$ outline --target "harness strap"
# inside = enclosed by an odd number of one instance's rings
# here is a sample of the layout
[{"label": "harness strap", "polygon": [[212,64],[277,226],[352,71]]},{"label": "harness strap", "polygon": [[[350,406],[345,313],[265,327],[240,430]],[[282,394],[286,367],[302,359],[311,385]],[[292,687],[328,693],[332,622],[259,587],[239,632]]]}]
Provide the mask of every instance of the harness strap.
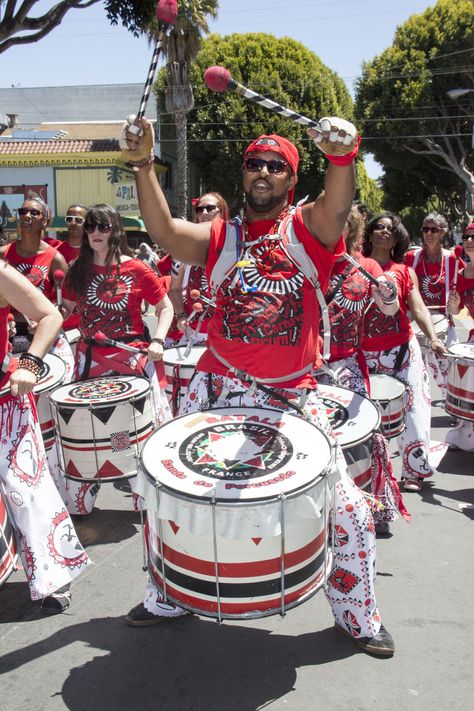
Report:
[{"label": "harness strap", "polygon": [[226,366],[229,372],[234,374],[238,378],[259,384],[262,383],[269,383],[267,384],[283,382],[281,380],[290,380],[306,374],[312,370],[313,364],[311,363],[299,370],[285,375],[273,378],[258,378],[231,364],[217,352],[212,345],[208,345],[209,350],[217,359],[221,363]]}]

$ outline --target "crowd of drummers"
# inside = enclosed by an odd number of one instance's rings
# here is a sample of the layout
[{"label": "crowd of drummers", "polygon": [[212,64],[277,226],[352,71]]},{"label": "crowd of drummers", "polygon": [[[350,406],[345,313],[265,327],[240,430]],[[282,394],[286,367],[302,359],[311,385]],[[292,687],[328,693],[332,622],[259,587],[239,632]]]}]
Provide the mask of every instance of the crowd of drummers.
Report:
[{"label": "crowd of drummers", "polygon": [[[48,238],[51,210],[37,194],[25,199],[18,211],[19,239],[0,248],[0,401],[2,456],[0,466],[0,584],[6,581],[20,555],[33,601],[38,599],[45,614],[61,613],[71,605],[71,581],[91,564],[70,518],[91,513],[102,485],[119,482],[137,510],[144,504],[136,485],[137,456],[150,436],[175,418],[200,410],[241,405],[293,410],[312,420],[331,437],[341,435],[336,456],[352,482],[336,495],[347,511],[358,509],[361,519],[341,518],[336,530],[360,530],[363,517],[367,536],[386,535],[397,517],[410,518],[406,492],[421,492],[426,479],[437,474],[430,460],[430,378],[440,388],[451,423],[446,442],[450,449],[474,452],[474,325],[465,343],[460,343],[455,317],[474,318],[474,221],[464,227],[460,246],[444,248],[450,229],[444,216],[433,211],[423,219],[421,246],[415,247],[400,217],[388,211],[370,217],[362,205],[353,202],[349,174],[358,145],[356,141],[333,156],[327,135],[319,143],[330,163],[325,196],[290,210],[298,164],[291,142],[276,136],[261,137],[247,148],[243,166],[246,215],[233,222],[223,195],[210,191],[192,201],[193,221],[173,220],[182,245],[176,252],[160,234],[171,223],[148,156],[135,162],[142,212],[150,237],[161,246],[159,255],[144,242],[137,255],[129,248],[118,211],[108,205],[70,205],[65,218],[66,240]],[[371,591],[363,616],[350,606],[341,570],[358,578],[366,574],[346,563],[337,558],[326,592],[338,629],[370,653],[391,656],[394,642],[383,626]],[[193,606],[180,605],[149,575],[144,600],[125,617],[129,625],[142,626],[187,615]],[[355,408],[351,440],[343,442],[344,426],[338,427],[337,407]],[[305,268],[290,247],[295,234],[298,247],[303,245],[320,273]],[[388,440],[396,437],[401,460],[401,481],[394,478]],[[359,410],[367,399],[377,408],[368,431]],[[308,247],[310,235],[322,236],[322,223],[329,226],[314,254]],[[376,547],[368,538],[359,544],[359,558]],[[276,197],[266,211],[259,207],[271,190]],[[141,146],[137,137],[127,136],[130,152]],[[87,430],[87,419],[95,406],[97,424]],[[307,367],[307,351],[314,350],[313,367]],[[236,363],[233,346],[242,344]]]}]

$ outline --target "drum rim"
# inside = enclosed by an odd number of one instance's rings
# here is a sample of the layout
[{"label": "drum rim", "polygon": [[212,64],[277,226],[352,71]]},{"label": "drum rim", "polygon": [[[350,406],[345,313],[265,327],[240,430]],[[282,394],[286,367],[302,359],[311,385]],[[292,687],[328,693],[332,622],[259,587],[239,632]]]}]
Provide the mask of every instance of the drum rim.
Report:
[{"label": "drum rim", "polygon": [[[171,365],[181,365],[179,364],[187,365],[193,367],[197,364],[197,360],[195,364],[188,359],[177,361],[173,361],[167,360],[166,355],[171,351],[185,351],[189,346],[174,346],[169,348],[165,348],[163,354],[163,363]],[[191,347],[190,353],[194,350],[200,349],[202,351],[201,355],[207,350],[206,346],[196,344]]]},{"label": "drum rim", "polygon": [[[275,408],[252,406],[253,407],[214,408],[199,410],[174,417],[173,419],[160,425],[152,435],[146,441],[140,453],[138,470],[143,472],[146,478],[156,489],[165,493],[169,492],[177,498],[190,502],[200,502],[204,505],[214,505],[223,507],[252,506],[256,503],[267,504],[273,504],[281,500],[282,493],[286,499],[291,499],[309,489],[319,482],[327,478],[332,470],[334,447],[327,434],[312,422],[296,414]],[[239,409],[278,412],[302,421],[314,427],[324,438],[328,444],[330,455],[329,461],[323,469],[308,482],[306,482],[296,489],[286,492],[281,492],[265,498],[225,499],[217,497],[205,496],[206,490],[202,491],[200,496],[176,490],[167,484],[163,484],[153,477],[143,462],[143,455],[148,444],[154,436],[169,424],[186,417],[195,416],[204,413],[222,412],[228,414],[230,409]]]},{"label": "drum rim", "polygon": [[[474,365],[474,343],[467,341],[468,342],[456,343],[453,344],[447,348],[448,352],[455,358],[455,362],[457,363],[464,360],[470,365]],[[472,356],[466,353],[459,354],[455,351],[456,347],[463,346],[467,346],[471,346]]]},{"label": "drum rim", "polygon": [[[38,395],[43,393],[58,388],[56,387],[61,386],[66,375],[66,364],[62,358],[56,354],[51,353],[47,353],[43,360],[47,362],[52,359],[52,362],[59,361],[62,367],[62,372],[59,380],[51,385],[47,387],[42,387],[42,384],[40,380],[33,389],[33,394]],[[54,375],[51,370],[49,371]]]},{"label": "drum rim", "polygon": [[400,379],[394,376],[388,374],[382,373],[369,373],[369,382],[371,378],[379,378],[381,377],[385,379],[389,378],[394,381],[398,384],[402,386],[402,390],[396,397],[392,398],[374,398],[371,391],[370,399],[379,402],[391,402],[401,397],[406,393],[407,387],[405,383]]},{"label": "drum rim", "polygon": [[[342,450],[364,443],[373,434],[379,430],[381,423],[381,414],[376,404],[372,401],[370,397],[361,394],[341,386],[334,386],[321,383],[323,384],[318,384],[318,393],[321,387],[325,387],[340,390],[347,391],[369,402],[371,406],[373,406],[377,412],[377,421],[375,427],[363,438],[360,437],[356,440],[348,442],[343,445],[338,437],[335,435],[336,440]],[[338,428],[332,428],[333,430]]]},{"label": "drum rim", "polygon": [[[91,378],[84,380],[77,380],[66,383],[54,388],[50,395],[51,403],[56,406],[60,405],[64,409],[89,408],[93,405],[93,409],[99,409],[108,407],[117,404],[133,402],[149,394],[151,390],[151,383],[146,377],[139,375],[122,375],[120,376],[101,376],[97,378]],[[72,387],[90,381],[112,379],[117,379],[119,378],[135,378],[143,381],[147,386],[146,390],[139,394],[126,398],[118,399],[111,401],[104,401],[96,400],[92,402],[68,402],[64,403],[58,400],[53,397],[60,388],[71,386]]]}]

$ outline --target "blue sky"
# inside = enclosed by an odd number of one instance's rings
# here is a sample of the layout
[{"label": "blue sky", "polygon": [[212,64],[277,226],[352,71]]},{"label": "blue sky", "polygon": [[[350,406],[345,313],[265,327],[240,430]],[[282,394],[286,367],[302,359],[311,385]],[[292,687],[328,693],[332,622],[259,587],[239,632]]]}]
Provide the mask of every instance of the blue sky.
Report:
[{"label": "blue sky", "polygon": [[[222,35],[254,31],[271,33],[279,37],[288,36],[301,42],[320,57],[323,62],[344,80],[350,91],[364,61],[369,60],[392,44],[396,27],[406,21],[411,15],[422,12],[436,3],[422,0],[397,0],[391,3],[384,3],[377,0],[296,0],[292,3],[276,0],[221,0],[218,21],[211,23],[211,30]],[[101,3],[84,10],[73,10],[69,12],[61,26],[40,42],[11,49],[0,56],[0,87],[36,87],[145,82],[152,51],[145,38],[135,38],[122,27],[113,27],[108,23]],[[367,168],[371,177],[377,177],[381,171],[371,161],[367,161]],[[36,7],[43,11],[52,6],[54,2],[40,2]],[[0,111],[7,112],[7,107],[0,107]]]}]

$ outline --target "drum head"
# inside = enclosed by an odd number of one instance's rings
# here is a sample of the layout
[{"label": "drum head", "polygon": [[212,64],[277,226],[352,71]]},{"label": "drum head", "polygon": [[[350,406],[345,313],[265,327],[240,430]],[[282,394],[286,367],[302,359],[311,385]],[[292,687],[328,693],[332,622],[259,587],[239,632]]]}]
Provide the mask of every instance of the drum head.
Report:
[{"label": "drum head", "polygon": [[406,388],[404,383],[396,378],[385,374],[370,374],[370,385],[371,399],[381,402],[394,400],[400,397],[404,394]]},{"label": "drum head", "polygon": [[230,503],[258,500],[273,500],[282,494],[290,495],[310,486],[324,474],[331,461],[331,447],[328,438],[315,425],[295,415],[265,408],[235,408],[231,407],[192,413],[176,418],[162,426],[147,440],[141,455],[143,468],[149,479],[186,498],[213,499]]},{"label": "drum head", "polygon": [[365,441],[380,426],[380,415],[378,409],[370,399],[353,392],[349,389],[326,385],[318,385],[318,391],[322,401],[326,408],[329,420],[339,443],[343,449]]},{"label": "drum head", "polygon": [[[448,321],[445,316],[439,313],[431,313],[431,317],[435,333],[438,334],[446,333],[448,326]],[[411,323],[411,325],[414,335],[419,336],[425,336],[417,323],[414,319]]]},{"label": "drum head", "polygon": [[150,389],[149,381],[145,378],[136,376],[109,376],[101,378],[97,378],[69,383],[58,388],[51,394],[51,400],[62,407],[69,406],[74,408],[81,407],[108,405],[137,398],[143,397]]},{"label": "drum head", "polygon": [[63,360],[55,354],[46,354],[43,360],[44,364],[40,379],[34,388],[35,395],[58,386],[64,379],[66,372],[66,366]]},{"label": "drum head", "polygon": [[189,354],[185,359],[184,355],[187,347],[185,346],[165,349],[163,356],[163,361],[165,365],[185,365],[194,368],[202,354],[205,352],[206,348],[202,346],[193,346],[190,350]]},{"label": "drum head", "polygon": [[458,343],[454,344],[448,348],[449,353],[457,358],[461,358],[469,360],[472,360],[474,366],[474,343]]}]

